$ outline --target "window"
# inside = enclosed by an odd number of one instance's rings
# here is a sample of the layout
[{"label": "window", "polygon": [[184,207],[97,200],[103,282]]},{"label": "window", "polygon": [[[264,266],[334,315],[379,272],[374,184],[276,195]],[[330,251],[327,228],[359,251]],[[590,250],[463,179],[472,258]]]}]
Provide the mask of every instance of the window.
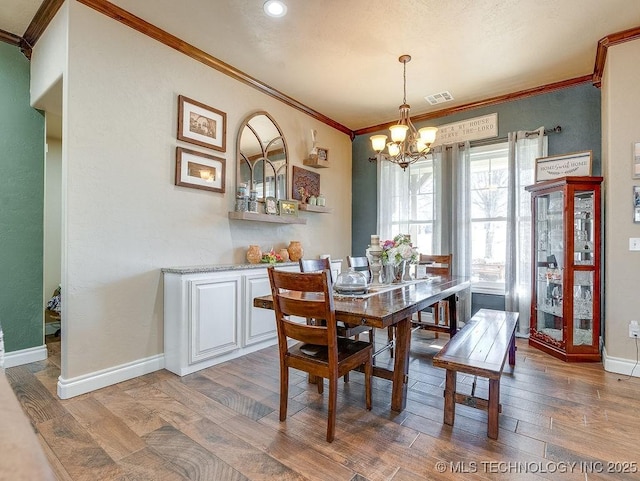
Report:
[{"label": "window", "polygon": [[471,238],[472,280],[474,290],[496,293],[505,293],[505,277],[508,186],[508,147],[507,142],[485,146],[474,147],[470,148],[470,162]]},{"label": "window", "polygon": [[387,163],[382,166],[383,172],[383,197],[386,201],[382,207],[385,220],[381,222],[381,240],[390,239],[401,233],[410,235],[413,245],[418,247],[421,253],[433,253],[434,242],[440,242],[434,238],[436,211],[436,185],[433,161],[430,156],[427,160],[417,162],[410,165],[405,172],[395,164]]}]

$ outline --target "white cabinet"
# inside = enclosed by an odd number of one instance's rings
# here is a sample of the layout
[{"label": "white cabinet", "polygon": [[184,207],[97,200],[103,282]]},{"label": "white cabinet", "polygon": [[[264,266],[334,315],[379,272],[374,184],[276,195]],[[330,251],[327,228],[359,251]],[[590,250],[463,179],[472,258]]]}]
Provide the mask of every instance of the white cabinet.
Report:
[{"label": "white cabinet", "polygon": [[[275,344],[277,340],[274,312],[270,310],[253,307],[253,298],[271,294],[266,265],[253,266],[243,266],[188,268],[164,268],[164,336],[165,368],[181,376],[260,349]],[[298,264],[290,263],[276,268],[291,271],[298,271]],[[332,261],[332,270],[336,276],[341,271],[341,261]]]}]

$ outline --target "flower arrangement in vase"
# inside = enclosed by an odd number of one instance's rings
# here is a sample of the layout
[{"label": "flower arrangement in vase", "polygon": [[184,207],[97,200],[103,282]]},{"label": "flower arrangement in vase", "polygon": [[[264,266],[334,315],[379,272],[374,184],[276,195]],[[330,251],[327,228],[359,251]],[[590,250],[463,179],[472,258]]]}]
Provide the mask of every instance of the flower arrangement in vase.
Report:
[{"label": "flower arrangement in vase", "polygon": [[393,273],[392,283],[402,283],[406,264],[409,263],[417,263],[419,258],[419,253],[417,248],[413,247],[409,235],[402,234],[398,234],[391,240],[386,240],[382,245],[382,253],[381,258],[384,265],[392,267]]},{"label": "flower arrangement in vase", "polygon": [[382,245],[382,255],[381,257],[384,264],[389,265],[397,265],[404,261],[408,261],[410,263],[416,263],[419,258],[419,254],[418,249],[412,246],[410,235],[398,234],[391,240],[384,241]]},{"label": "flower arrangement in vase", "polygon": [[272,248],[271,250],[265,253],[263,253],[260,262],[263,263],[267,263],[271,264],[280,263],[285,261],[281,255],[282,254],[276,253]]}]

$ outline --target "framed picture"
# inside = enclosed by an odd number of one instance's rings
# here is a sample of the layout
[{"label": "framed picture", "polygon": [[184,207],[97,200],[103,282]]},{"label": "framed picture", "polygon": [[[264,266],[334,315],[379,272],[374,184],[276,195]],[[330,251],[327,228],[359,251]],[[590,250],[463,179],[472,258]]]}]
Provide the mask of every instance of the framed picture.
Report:
[{"label": "framed picture", "polygon": [[592,151],[577,152],[547,157],[537,158],[535,162],[535,182],[554,179],[566,176],[591,176],[592,170]]},{"label": "framed picture", "polygon": [[640,142],[635,142],[633,146],[633,163],[632,178],[636,179],[640,179]]},{"label": "framed picture", "polygon": [[278,213],[278,204],[276,198],[271,196],[269,196],[265,198],[265,213],[267,214],[274,215]]},{"label": "framed picture", "polygon": [[282,216],[298,216],[298,202],[294,200],[278,200],[278,206],[279,214]]},{"label": "framed picture", "polygon": [[328,151],[327,149],[318,147],[317,150],[317,156],[319,161],[327,162],[328,160]]},{"label": "framed picture", "polygon": [[195,151],[177,147],[176,150],[176,168],[175,185],[224,193],[225,191],[225,159]]},{"label": "framed picture", "polygon": [[304,202],[306,202],[307,198],[312,195],[317,197],[320,193],[320,174],[293,165],[292,173],[293,171],[292,186],[292,199]]},{"label": "framed picture", "polygon": [[633,219],[634,223],[640,223],[640,186],[633,186]]},{"label": "framed picture", "polygon": [[179,105],[178,112],[178,139],[204,147],[213,149],[222,152],[226,152],[226,113],[181,95],[178,98]]}]

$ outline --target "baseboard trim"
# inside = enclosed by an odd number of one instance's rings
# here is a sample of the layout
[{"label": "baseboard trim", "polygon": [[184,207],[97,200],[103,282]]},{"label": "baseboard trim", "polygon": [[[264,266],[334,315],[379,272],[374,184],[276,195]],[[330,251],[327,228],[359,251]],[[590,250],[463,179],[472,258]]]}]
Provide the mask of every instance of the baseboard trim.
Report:
[{"label": "baseboard trim", "polygon": [[604,368],[606,371],[629,376],[633,373],[633,377],[640,377],[640,365],[637,361],[633,360],[608,356],[606,352],[606,347],[603,347],[602,352],[603,362]]},{"label": "baseboard trim", "polygon": [[164,354],[158,355],[95,372],[72,378],[66,379],[60,376],[57,385],[57,393],[60,399],[67,399],[131,379],[160,370],[164,368]]},{"label": "baseboard trim", "polygon": [[7,368],[15,367],[21,365],[39,361],[47,359],[48,353],[46,345],[43,345],[21,350],[4,353],[4,367]]}]

